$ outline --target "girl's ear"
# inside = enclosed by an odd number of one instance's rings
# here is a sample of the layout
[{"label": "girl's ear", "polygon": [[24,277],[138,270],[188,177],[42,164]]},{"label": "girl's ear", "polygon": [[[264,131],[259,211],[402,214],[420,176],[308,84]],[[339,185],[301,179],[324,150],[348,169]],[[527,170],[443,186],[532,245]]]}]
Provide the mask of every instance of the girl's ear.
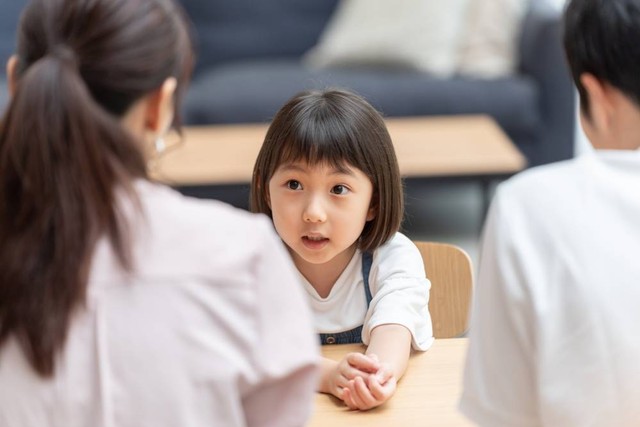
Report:
[{"label": "girl's ear", "polygon": [[367,215],[366,220],[366,221],[370,221],[373,220],[376,216],[375,208],[370,208]]},{"label": "girl's ear", "polygon": [[378,205],[377,201],[373,200],[372,201],[372,202],[366,216],[366,221],[370,221],[374,219],[376,216]]}]

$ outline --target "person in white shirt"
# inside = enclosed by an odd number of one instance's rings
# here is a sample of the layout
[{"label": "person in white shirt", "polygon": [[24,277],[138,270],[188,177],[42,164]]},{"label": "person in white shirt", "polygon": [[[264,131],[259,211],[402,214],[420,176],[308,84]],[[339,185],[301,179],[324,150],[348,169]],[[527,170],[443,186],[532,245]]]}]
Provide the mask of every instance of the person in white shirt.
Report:
[{"label": "person in white shirt", "polygon": [[170,0],[31,0],[20,21],[18,51],[7,64],[12,99],[0,126],[0,399],[0,425],[16,427],[251,426],[304,426],[311,412],[320,360],[309,311],[289,256],[268,220],[216,202],[190,199],[147,179],[146,165],[153,155],[153,142],[171,126],[178,99],[191,68],[192,49],[182,11]]},{"label": "person in white shirt", "polygon": [[415,245],[398,231],[403,213],[403,190],[392,142],[381,115],[362,97],[344,90],[331,89],[298,93],[279,110],[270,126],[255,164],[252,187],[252,210],[271,216],[277,231],[289,249],[315,314],[315,322],[322,344],[361,343],[368,345],[366,356],[352,352],[339,363],[325,358],[319,391],[336,395],[352,409],[368,409],[382,404],[394,394],[397,381],[404,373],[411,349],[426,351],[433,341],[428,305],[430,283],[426,278],[421,256]]},{"label": "person in white shirt", "polygon": [[491,207],[484,232],[478,281],[471,321],[461,409],[470,419],[483,426],[637,426],[640,421],[640,344],[636,327],[640,322],[640,263],[637,259],[640,247],[640,69],[640,0],[570,0],[565,13],[565,50],[580,97],[582,128],[596,150],[573,160],[532,169],[500,185]]}]

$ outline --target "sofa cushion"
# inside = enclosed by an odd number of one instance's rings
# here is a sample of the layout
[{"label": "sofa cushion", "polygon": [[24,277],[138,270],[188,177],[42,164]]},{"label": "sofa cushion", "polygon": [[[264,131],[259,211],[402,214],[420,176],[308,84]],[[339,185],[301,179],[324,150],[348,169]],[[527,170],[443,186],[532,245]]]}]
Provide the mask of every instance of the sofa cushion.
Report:
[{"label": "sofa cushion", "polygon": [[339,66],[365,67],[390,67],[416,70],[443,77],[449,77],[454,73],[457,65],[459,45],[465,22],[468,0],[429,1],[417,0],[341,0],[331,20],[321,35],[319,43],[305,55],[304,59],[308,65],[323,68]]},{"label": "sofa cushion", "polygon": [[229,61],[248,58],[281,57],[299,57],[316,43],[320,34],[331,16],[338,0],[267,0],[263,1],[243,0],[179,0],[195,25],[196,31],[195,38],[198,55],[196,73],[205,68]]},{"label": "sofa cushion", "polygon": [[268,122],[287,99],[302,90],[335,86],[349,88],[364,96],[386,116],[401,116],[467,114],[481,113],[492,115],[513,139],[535,139],[536,129],[539,125],[537,87],[530,78],[518,76],[489,80],[477,80],[465,78],[440,79],[409,71],[335,69],[329,70],[317,70],[304,67],[296,60],[267,61],[239,62],[218,67],[194,80],[185,100],[184,111],[185,123],[192,124],[259,122]]},{"label": "sofa cushion", "polygon": [[461,42],[458,68],[459,74],[487,78],[493,78],[512,74],[516,70],[518,60],[517,47],[524,17],[529,9],[530,0],[472,0],[467,18],[466,29]]}]

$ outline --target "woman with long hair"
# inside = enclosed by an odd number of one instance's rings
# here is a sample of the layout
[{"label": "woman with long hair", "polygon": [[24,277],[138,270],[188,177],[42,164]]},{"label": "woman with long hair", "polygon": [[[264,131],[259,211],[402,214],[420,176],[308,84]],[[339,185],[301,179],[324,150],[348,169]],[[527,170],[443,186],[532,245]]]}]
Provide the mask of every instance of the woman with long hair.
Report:
[{"label": "woman with long hair", "polygon": [[216,202],[191,200],[148,180],[145,166],[154,154],[153,145],[177,124],[177,105],[192,67],[192,47],[184,15],[172,0],[32,0],[24,11],[19,25],[17,51],[7,65],[12,100],[0,124],[0,426],[91,426],[302,425],[308,416],[316,380],[317,349],[309,316],[289,258],[266,220]]}]

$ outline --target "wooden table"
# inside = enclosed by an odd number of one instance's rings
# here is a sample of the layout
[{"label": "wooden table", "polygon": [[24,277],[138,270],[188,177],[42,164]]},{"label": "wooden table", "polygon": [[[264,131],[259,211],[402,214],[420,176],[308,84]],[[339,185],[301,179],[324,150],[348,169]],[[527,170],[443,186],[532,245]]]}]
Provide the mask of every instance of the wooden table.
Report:
[{"label": "wooden table", "polygon": [[[507,175],[520,171],[526,164],[526,160],[492,118],[485,116],[435,116],[414,118],[391,118],[386,120],[395,148],[401,173],[405,177],[413,178],[460,176]],[[267,129],[268,124],[242,124],[238,125],[221,125],[185,128],[183,142],[175,147],[169,142],[167,152],[159,158],[151,172],[153,178],[173,186],[215,185],[226,184],[245,184],[251,181],[253,166]]]},{"label": "wooden table", "polygon": [[[467,338],[436,340],[431,349],[424,353],[417,353],[411,356],[407,372],[398,385],[396,393],[391,400],[382,406],[369,411],[350,411],[337,399],[325,394],[317,394],[314,414],[308,427],[338,427],[347,426],[388,427],[392,426],[411,427],[418,426],[422,427],[431,426],[443,427],[456,426],[469,426],[474,425],[456,411],[460,393],[464,361],[467,345]],[[360,345],[323,346],[322,352],[325,357],[340,359],[347,353],[353,351],[363,351],[364,347]]]}]

